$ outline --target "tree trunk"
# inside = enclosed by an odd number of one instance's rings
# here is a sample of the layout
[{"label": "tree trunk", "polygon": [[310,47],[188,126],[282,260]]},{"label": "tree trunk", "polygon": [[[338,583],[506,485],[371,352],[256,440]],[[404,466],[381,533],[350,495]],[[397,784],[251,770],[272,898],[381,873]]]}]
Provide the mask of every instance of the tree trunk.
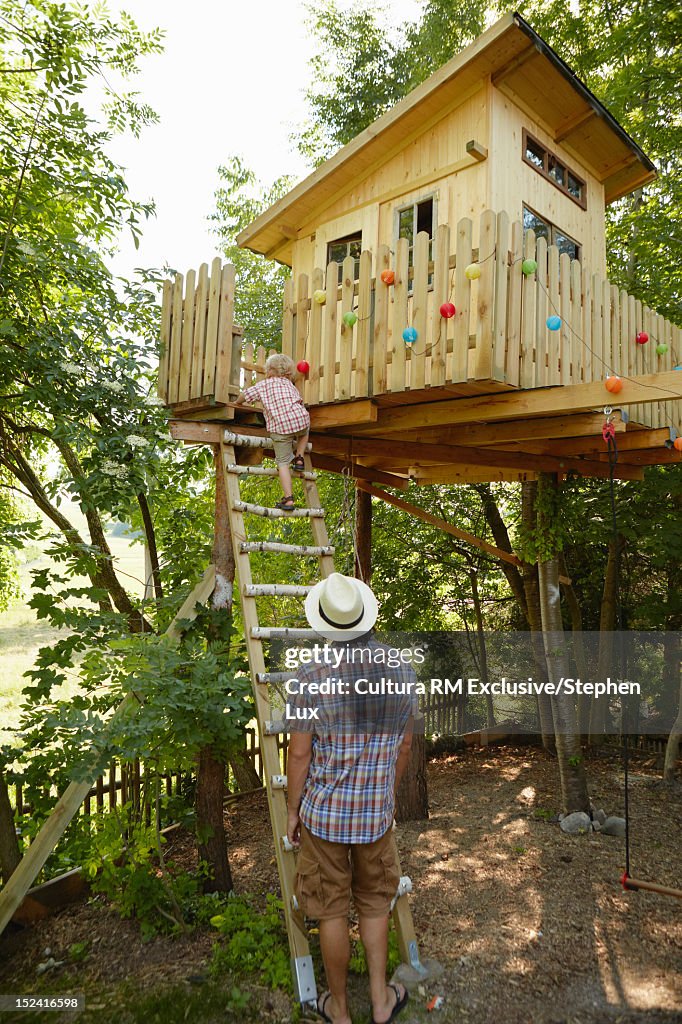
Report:
[{"label": "tree trunk", "polygon": [[[612,673],[614,666],[614,630],[618,627],[617,615],[620,555],[624,546],[624,538],[620,535],[610,539],[600,613],[600,628],[599,651],[597,670],[597,679],[603,681]],[[591,705],[589,733],[589,742],[592,747],[603,744],[609,723],[608,703],[605,697],[596,701],[593,697]],[[616,665],[616,671],[620,671],[620,665]]]},{"label": "tree trunk", "polygon": [[413,736],[409,762],[396,794],[396,818],[398,822],[429,819],[426,768],[425,738],[422,732],[415,732]]},{"label": "tree trunk", "polygon": [[261,787],[262,783],[251,759],[248,755],[246,745],[246,735],[243,736],[243,748],[233,753],[229,760],[229,764],[233,774],[239,792],[246,792]]},{"label": "tree trunk", "polygon": [[[572,584],[562,583],[562,589],[568,607],[571,620],[573,648],[577,675],[582,681],[588,678],[588,670],[583,638],[583,625],[581,607]],[[590,709],[589,696],[581,695],[578,699],[578,723],[581,736],[586,735],[589,728],[589,719]],[[559,557],[559,571],[566,579],[570,576],[563,552]]]},{"label": "tree trunk", "polygon": [[372,563],[371,554],[372,532],[372,496],[367,492],[355,486],[355,577],[368,584],[371,582]]},{"label": "tree trunk", "polygon": [[21,860],[21,854],[17,837],[13,810],[11,806],[7,784],[3,771],[0,768],[0,878],[5,884]]},{"label": "tree trunk", "polygon": [[[562,677],[570,676],[569,663],[565,653],[565,640],[561,615],[559,575],[559,563],[556,551],[552,552],[550,527],[551,523],[547,510],[538,507],[537,530],[545,558],[538,561],[539,584],[543,635],[549,680],[557,687]],[[565,812],[582,811],[589,813],[590,808],[586,774],[578,730],[576,708],[572,697],[559,693],[552,698],[556,746],[560,773],[563,808]],[[556,476],[543,475],[545,488],[557,489]]]},{"label": "tree trunk", "polygon": [[[234,888],[228,858],[224,822],[223,800],[225,795],[226,765],[224,760],[216,758],[210,745],[199,752],[197,771],[196,812],[198,848],[199,859],[208,865],[210,874],[204,884],[204,891],[230,892]],[[214,447],[214,460],[216,473],[215,528],[212,558],[216,571],[216,584],[212,599],[212,608],[223,609],[229,614],[232,608],[235,568],[229,523],[228,502],[219,446]]]},{"label": "tree trunk", "polygon": [[[542,621],[537,566],[524,562],[522,575],[525,598],[526,615],[530,630],[534,664],[534,679],[540,684],[547,683],[547,667],[542,636]],[[545,751],[552,754],[556,753],[553,714],[550,696],[543,690],[537,697],[537,708],[542,744]],[[522,481],[522,519],[526,530],[529,534],[536,529],[536,511],[537,481]]]},{"label": "tree trunk", "polygon": [[[481,681],[487,688],[488,680],[488,673],[487,652],[482,612],[477,580],[477,570],[471,569],[470,576],[476,625],[479,654],[479,672]],[[491,728],[496,725],[493,700],[491,693],[486,693],[487,728]]]},{"label": "tree trunk", "polygon": [[[678,702],[678,713],[669,735],[666,747],[663,774],[663,779],[665,783],[670,784],[674,783],[676,763],[679,753],[682,740],[682,674],[680,674],[680,678]],[[680,664],[678,652],[678,674]],[[678,651],[679,649],[679,639],[678,641]]]},{"label": "tree trunk", "polygon": [[[506,525],[501,515],[496,501],[489,484],[472,485],[481,499],[485,517],[497,547],[511,554],[513,550]],[[500,561],[499,565],[507,580],[514,596],[525,618],[527,618],[526,599],[523,580],[521,572],[511,564],[505,561]],[[526,488],[526,481],[521,486]]]}]

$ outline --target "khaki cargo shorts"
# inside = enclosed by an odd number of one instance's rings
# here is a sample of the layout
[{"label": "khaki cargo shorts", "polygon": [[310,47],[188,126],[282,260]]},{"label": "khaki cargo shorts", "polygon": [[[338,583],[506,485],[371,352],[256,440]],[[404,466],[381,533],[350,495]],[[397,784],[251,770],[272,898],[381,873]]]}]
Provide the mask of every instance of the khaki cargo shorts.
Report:
[{"label": "khaki cargo shorts", "polygon": [[278,465],[283,464],[287,464],[292,460],[294,444],[296,440],[308,432],[308,427],[293,434],[286,435],[275,433],[271,433],[270,437],[273,443],[275,460]]},{"label": "khaki cargo shorts", "polygon": [[396,894],[400,878],[395,840],[391,828],[375,842],[364,844],[346,844],[327,841],[313,834],[302,824],[294,892],[306,917],[321,920],[348,916],[351,891],[358,914],[367,917],[383,917],[389,914],[391,901]]}]

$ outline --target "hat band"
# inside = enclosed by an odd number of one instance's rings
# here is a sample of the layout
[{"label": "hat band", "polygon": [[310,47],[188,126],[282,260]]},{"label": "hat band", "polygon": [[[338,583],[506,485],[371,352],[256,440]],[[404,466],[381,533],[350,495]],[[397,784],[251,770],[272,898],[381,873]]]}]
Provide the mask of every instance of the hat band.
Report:
[{"label": "hat band", "polygon": [[342,624],[334,621],[326,615],[320,603],[318,601],[318,608],[320,616],[330,625],[335,628],[342,629],[350,629],[357,625],[362,619],[365,613],[364,605],[359,616],[351,622]]}]

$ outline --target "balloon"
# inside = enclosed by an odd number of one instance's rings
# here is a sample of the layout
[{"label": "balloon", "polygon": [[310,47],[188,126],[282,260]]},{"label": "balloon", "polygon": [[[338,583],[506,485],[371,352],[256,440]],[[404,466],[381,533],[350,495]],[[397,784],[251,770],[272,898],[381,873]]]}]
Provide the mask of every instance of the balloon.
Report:
[{"label": "balloon", "polygon": [[319,304],[323,306],[326,302],[326,291],[319,289],[314,291],[313,296],[314,301]]},{"label": "balloon", "polygon": [[413,327],[407,327],[403,332],[402,336],[405,343],[411,344],[417,341],[418,335],[417,330]]},{"label": "balloon", "polygon": [[612,375],[607,378],[605,382],[606,389],[610,392],[615,394],[620,392],[622,389],[623,383],[621,379],[616,375]]},{"label": "balloon", "polygon": [[665,343],[659,343],[656,347],[656,351],[657,355],[661,356],[667,354],[668,350],[668,345]]},{"label": "balloon", "polygon": [[455,316],[456,312],[455,306],[450,302],[444,302],[440,307],[440,313],[443,318],[449,319]]},{"label": "balloon", "polygon": [[649,337],[648,333],[644,332],[640,332],[635,336],[636,343],[641,345],[645,344],[649,341]]},{"label": "balloon", "polygon": [[522,271],[525,276],[533,275],[537,269],[538,263],[533,259],[524,259],[522,263]]},{"label": "balloon", "polygon": [[474,280],[480,278],[481,274],[481,269],[478,263],[473,263],[468,265],[465,269],[465,276],[470,280]]},{"label": "balloon", "polygon": [[306,360],[302,360],[297,363],[297,368],[298,372],[304,375],[308,374],[310,370],[310,365]]},{"label": "balloon", "polygon": [[381,272],[380,277],[383,283],[389,286],[394,284],[395,278],[395,272],[391,269],[386,269]]},{"label": "balloon", "polygon": [[682,452],[682,436],[675,438],[673,445],[676,450]]},{"label": "balloon", "polygon": [[562,322],[560,317],[556,315],[552,315],[546,319],[546,324],[549,330],[555,331],[560,330]]},{"label": "balloon", "polygon": [[348,327],[352,328],[357,322],[358,318],[356,313],[352,311],[349,311],[343,314],[343,321]]},{"label": "balloon", "polygon": [[681,371],[682,369],[682,365],[677,365],[672,369],[679,371]]}]

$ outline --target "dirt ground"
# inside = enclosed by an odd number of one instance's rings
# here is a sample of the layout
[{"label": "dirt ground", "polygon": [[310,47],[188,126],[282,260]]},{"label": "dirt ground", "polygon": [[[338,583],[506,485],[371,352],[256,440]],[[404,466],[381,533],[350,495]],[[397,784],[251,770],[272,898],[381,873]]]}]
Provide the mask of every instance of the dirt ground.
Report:
[{"label": "dirt ground", "polygon": [[[441,978],[412,989],[410,1005],[399,1018],[405,1024],[432,1021],[436,1024],[625,1024],[682,1022],[682,901],[668,897],[623,891],[618,881],[624,869],[624,840],[596,834],[571,837],[547,820],[558,812],[558,766],[541,752],[534,749],[492,748],[439,759],[429,764],[430,818],[401,826],[398,833],[403,873],[412,876],[414,891],[411,901],[422,956],[438,959],[444,969]],[[34,928],[7,935],[0,943],[0,993],[37,991],[35,970],[47,946],[59,960],[73,942],[91,942],[87,960],[58,969],[60,991],[87,991],[89,1010],[75,1018],[80,1022],[129,1019],[118,1012],[117,986],[125,979],[139,991],[201,983],[215,935],[203,932],[181,939],[161,938],[142,944],[136,923],[122,920],[99,898],[67,909]],[[631,782],[631,875],[682,888],[682,791],[662,788],[650,760],[634,758]],[[225,814],[236,891],[258,893],[278,890],[265,795],[245,797]],[[623,813],[623,782],[619,758],[611,755],[590,760],[588,773],[593,804],[611,814]],[[250,993],[259,1008],[255,1020],[289,1022],[293,1013],[285,998],[254,988]],[[353,1021],[368,1020],[366,978],[351,978]],[[169,843],[168,858],[191,858],[187,837],[175,832]],[[246,1019],[229,1013],[187,1018],[202,1021]],[[443,1009],[426,1012],[427,1000],[443,995]],[[10,1024],[10,1014],[1,1014],[0,1024]],[[59,1014],[43,1015],[56,1024]],[[43,977],[40,990],[51,990]]]}]

